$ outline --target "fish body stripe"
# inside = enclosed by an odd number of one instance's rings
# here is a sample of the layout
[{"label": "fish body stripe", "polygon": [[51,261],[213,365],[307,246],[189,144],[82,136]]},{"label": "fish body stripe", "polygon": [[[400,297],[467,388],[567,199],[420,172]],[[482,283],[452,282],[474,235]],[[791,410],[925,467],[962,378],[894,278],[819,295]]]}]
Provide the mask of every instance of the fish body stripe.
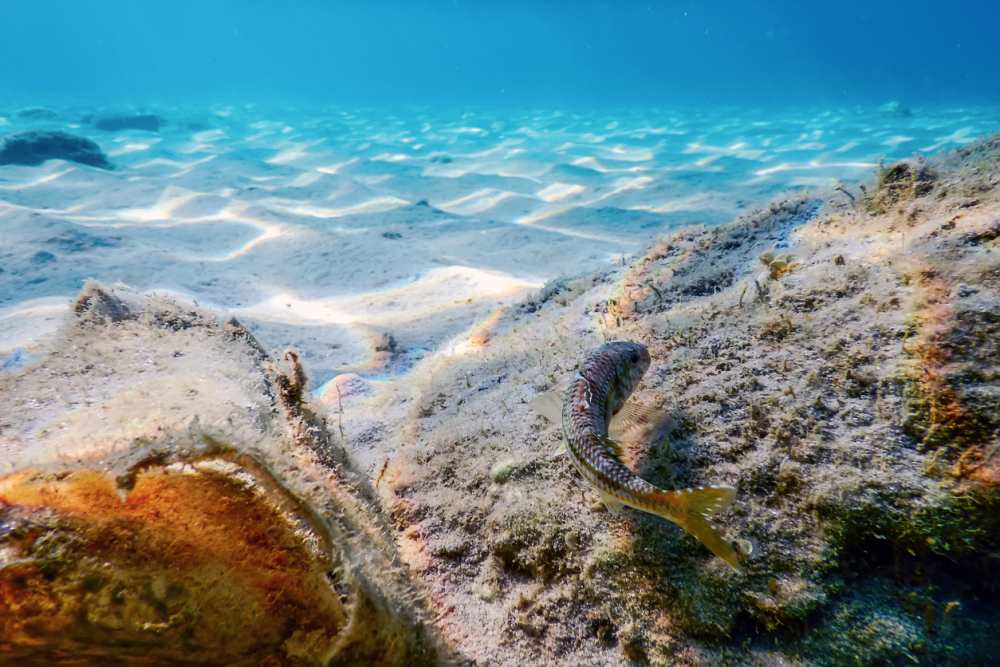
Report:
[{"label": "fish body stripe", "polygon": [[571,459],[583,477],[600,491],[628,505],[643,507],[650,505],[649,495],[660,490],[642,479],[619,461],[616,453],[607,446],[608,424],[614,412],[631,393],[648,364],[648,354],[641,344],[619,341],[602,345],[585,360],[579,372],[568,388],[563,403],[563,429]]}]

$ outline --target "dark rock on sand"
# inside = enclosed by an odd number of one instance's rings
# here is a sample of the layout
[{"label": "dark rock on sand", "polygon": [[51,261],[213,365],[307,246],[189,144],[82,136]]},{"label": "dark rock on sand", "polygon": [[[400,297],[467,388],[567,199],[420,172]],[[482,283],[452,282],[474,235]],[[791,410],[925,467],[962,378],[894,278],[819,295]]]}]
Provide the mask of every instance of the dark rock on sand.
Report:
[{"label": "dark rock on sand", "polygon": [[88,121],[98,129],[106,131],[115,131],[133,129],[157,132],[165,122],[159,116],[152,114],[109,114],[107,115],[93,116]]},{"label": "dark rock on sand", "polygon": [[78,252],[100,248],[114,247],[120,245],[121,236],[97,236],[71,229],[46,239],[46,243],[66,252]]},{"label": "dark rock on sand", "polygon": [[30,120],[54,120],[59,118],[59,114],[49,109],[41,107],[30,107],[18,111],[16,115],[20,118]]},{"label": "dark rock on sand", "polygon": [[112,165],[96,143],[88,139],[59,131],[37,131],[16,134],[6,137],[0,152],[0,165],[11,164],[29,166],[37,166],[50,159],[61,159],[106,169],[114,169]]},{"label": "dark rock on sand", "polygon": [[880,106],[879,110],[888,115],[904,118],[912,117],[913,113],[911,109],[901,102],[897,100],[892,100]]}]

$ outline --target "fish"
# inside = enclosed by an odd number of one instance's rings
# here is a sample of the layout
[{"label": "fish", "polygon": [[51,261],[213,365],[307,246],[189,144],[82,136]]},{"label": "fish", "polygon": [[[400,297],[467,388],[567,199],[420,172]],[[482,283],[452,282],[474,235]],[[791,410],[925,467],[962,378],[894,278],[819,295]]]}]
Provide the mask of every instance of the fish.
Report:
[{"label": "fish", "polygon": [[707,521],[711,515],[730,504],[735,496],[735,489],[728,486],[712,486],[673,490],[662,489],[642,479],[622,462],[622,444],[609,435],[609,430],[624,433],[649,419],[648,410],[627,401],[651,363],[650,353],[643,344],[632,341],[611,341],[600,346],[587,356],[566,389],[562,399],[561,418],[566,447],[570,459],[585,481],[598,492],[609,510],[617,511],[626,506],[664,518],[676,524],[700,541],[713,553],[737,571],[741,570],[740,553]]}]

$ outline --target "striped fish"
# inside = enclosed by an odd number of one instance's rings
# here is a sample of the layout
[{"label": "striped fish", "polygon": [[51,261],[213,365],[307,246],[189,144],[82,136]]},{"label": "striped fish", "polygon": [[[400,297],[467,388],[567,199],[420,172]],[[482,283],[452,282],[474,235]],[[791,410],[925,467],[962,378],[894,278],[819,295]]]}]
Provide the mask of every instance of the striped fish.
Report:
[{"label": "striped fish", "polygon": [[650,353],[641,343],[628,341],[612,341],[601,346],[588,356],[571,382],[563,398],[561,414],[563,430],[570,458],[585,480],[599,492],[605,505],[612,511],[626,505],[672,521],[697,538],[710,550],[738,571],[739,553],[706,521],[711,514],[729,504],[735,495],[735,490],[727,486],[702,487],[672,491],[660,489],[636,475],[621,460],[622,446],[609,436],[609,427],[616,418],[625,429],[644,419],[641,409],[625,404],[650,364]]}]

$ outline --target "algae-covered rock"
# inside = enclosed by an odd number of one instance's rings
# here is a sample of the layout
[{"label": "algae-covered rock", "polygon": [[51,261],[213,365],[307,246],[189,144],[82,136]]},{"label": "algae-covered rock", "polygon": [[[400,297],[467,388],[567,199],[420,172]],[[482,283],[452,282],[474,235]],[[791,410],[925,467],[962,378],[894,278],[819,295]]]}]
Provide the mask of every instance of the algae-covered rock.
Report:
[{"label": "algae-covered rock", "polygon": [[[626,267],[553,283],[542,295],[500,319],[480,352],[427,361],[417,367],[382,488],[409,545],[403,553],[419,570],[450,618],[443,631],[481,664],[982,664],[998,650],[991,628],[1000,625],[1000,590],[993,575],[1000,555],[1000,350],[1000,246],[1000,139],[992,139],[928,161],[907,161],[883,169],[858,207],[840,197],[793,197],[714,229],[689,228],[659,240]],[[651,515],[607,512],[558,447],[562,425],[534,410],[540,394],[558,391],[588,351],[610,338],[644,342],[654,360],[634,399],[664,416],[655,430],[625,446],[624,460],[649,481],[667,489],[727,483],[737,489],[736,501],[715,523],[749,554],[740,573],[732,572],[689,535]],[[471,545],[457,562],[443,563],[436,546],[458,539]],[[518,461],[517,474],[504,476],[503,461]],[[470,638],[461,628],[484,628]]]},{"label": "algae-covered rock", "polygon": [[6,136],[0,149],[0,165],[9,165],[38,166],[51,159],[61,159],[105,169],[114,168],[100,148],[96,143],[86,138],[59,131],[29,131]]},{"label": "algae-covered rock", "polygon": [[[60,337],[0,380],[0,649],[24,662],[262,664],[424,664],[449,660],[477,665],[988,664],[998,652],[1000,518],[1000,137],[937,158],[889,166],[859,201],[817,195],[786,198],[717,228],[686,228],[654,242],[628,265],[555,281],[519,308],[500,309],[439,354],[428,354],[399,380],[374,380],[355,392],[337,392],[330,411],[309,401],[306,372],[294,350],[274,361],[238,322],[220,323],[193,307],[92,285],[81,294]],[[622,441],[623,462],[659,488],[732,485],[737,499],[714,522],[745,556],[736,572],[677,527],[653,515],[610,511],[561,451],[561,419],[544,409],[590,350],[609,339],[641,340],[654,360],[633,398],[652,419]],[[397,348],[388,334],[375,343],[377,353],[392,356]],[[367,457],[366,476],[354,455]]]},{"label": "algae-covered rock", "polygon": [[274,363],[236,320],[224,324],[190,306],[90,284],[79,297],[64,328],[37,362],[0,378],[3,460],[0,464],[0,653],[17,664],[392,665],[432,664],[442,657],[424,615],[421,593],[399,563],[390,527],[367,483],[303,397],[304,372],[291,352],[284,366]]},{"label": "algae-covered rock", "polygon": [[159,131],[164,122],[162,118],[154,114],[146,113],[109,113],[96,115],[87,119],[95,128],[105,131],[140,130],[155,132]]}]

